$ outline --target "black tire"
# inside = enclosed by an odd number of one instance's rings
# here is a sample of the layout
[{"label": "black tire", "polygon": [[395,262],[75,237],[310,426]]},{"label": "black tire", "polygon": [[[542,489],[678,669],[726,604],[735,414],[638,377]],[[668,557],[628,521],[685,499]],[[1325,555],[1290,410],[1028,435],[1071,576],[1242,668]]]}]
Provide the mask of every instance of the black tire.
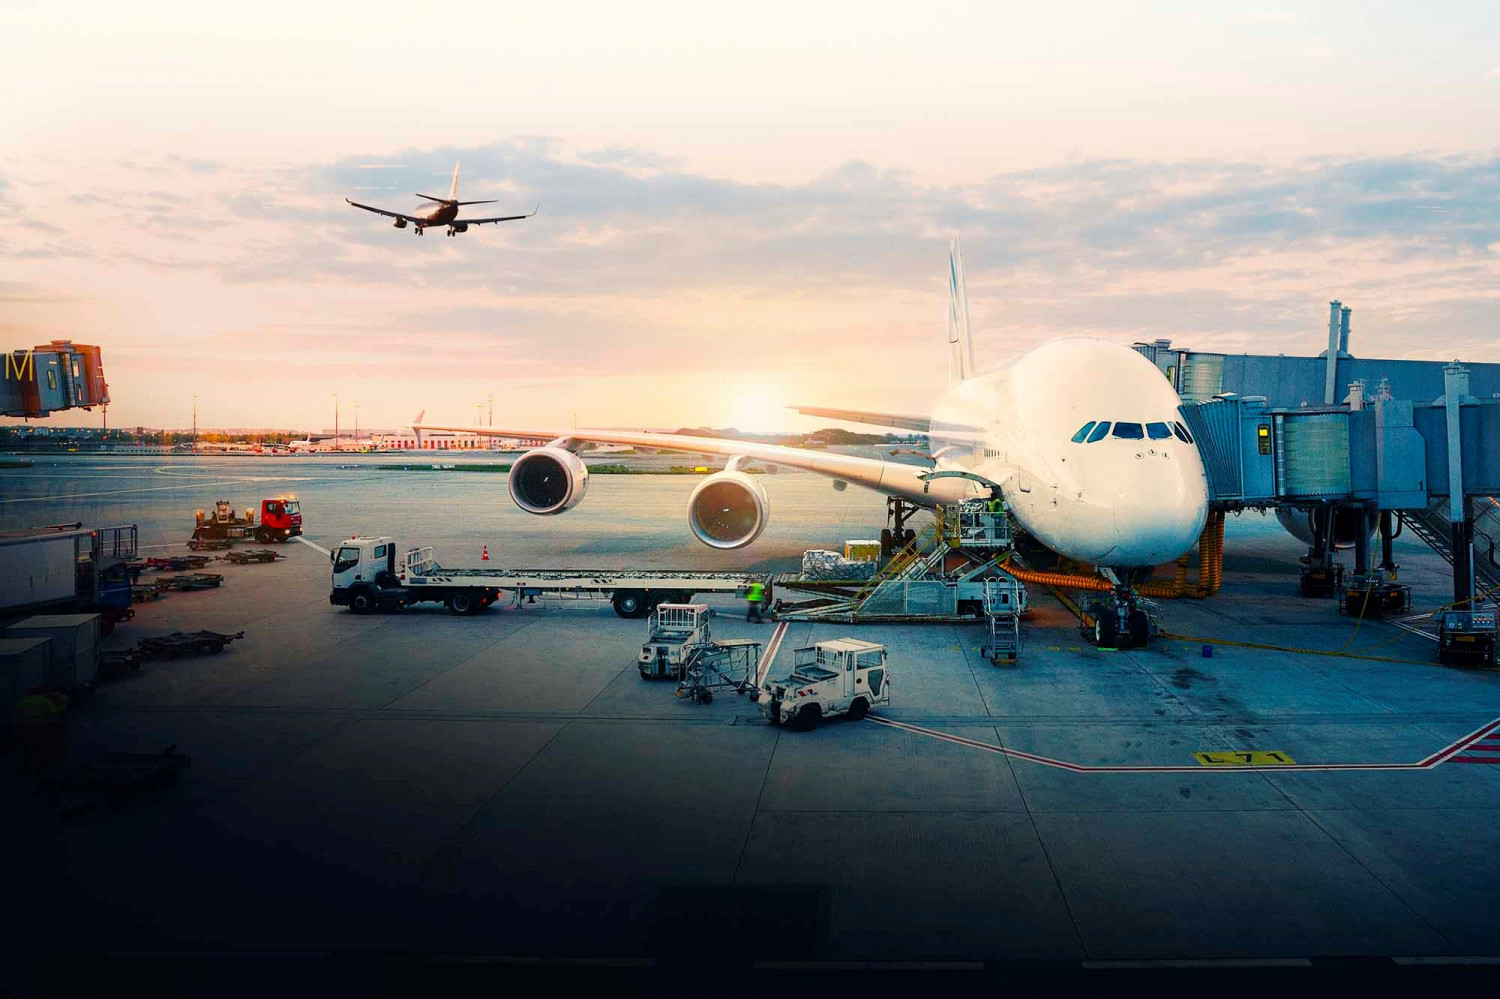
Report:
[{"label": "black tire", "polygon": [[264,544],[270,543],[273,539],[273,534],[271,530],[266,528],[258,528],[255,533],[255,538],[257,542]]},{"label": "black tire", "polygon": [[888,556],[894,552],[892,531],[888,528],[880,530],[880,542],[882,554]]},{"label": "black tire", "polygon": [[649,605],[644,593],[638,590],[620,590],[613,593],[612,604],[616,614],[622,618],[631,619],[643,617],[648,612]]},{"label": "black tire", "polygon": [[866,717],[869,707],[868,701],[865,698],[861,697],[855,699],[851,704],[847,714],[848,720],[855,721],[861,720]]},{"label": "black tire", "polygon": [[352,613],[359,614],[366,614],[374,612],[377,608],[377,601],[374,595],[367,589],[362,588],[351,594],[349,607]]},{"label": "black tire", "polygon": [[901,541],[901,547],[905,547],[911,544],[916,539],[916,532],[912,529],[906,529],[903,534]]},{"label": "black tire", "polygon": [[821,706],[815,704],[807,704],[798,709],[792,718],[790,727],[797,731],[805,732],[814,729],[818,724],[822,716]]},{"label": "black tire", "polygon": [[1118,630],[1116,618],[1112,612],[1106,612],[1097,616],[1095,621],[1094,636],[1096,647],[1111,649],[1116,648],[1118,643]]},{"label": "black tire", "polygon": [[713,692],[705,690],[699,693],[698,698],[699,703],[706,705],[713,701]]},{"label": "black tire", "polygon": [[1130,644],[1135,647],[1145,647],[1149,644],[1150,630],[1149,619],[1145,612],[1136,608],[1129,613],[1127,623]]},{"label": "black tire", "polygon": [[450,613],[456,615],[468,615],[473,613],[477,602],[472,593],[468,591],[458,591],[448,597],[445,604]]}]

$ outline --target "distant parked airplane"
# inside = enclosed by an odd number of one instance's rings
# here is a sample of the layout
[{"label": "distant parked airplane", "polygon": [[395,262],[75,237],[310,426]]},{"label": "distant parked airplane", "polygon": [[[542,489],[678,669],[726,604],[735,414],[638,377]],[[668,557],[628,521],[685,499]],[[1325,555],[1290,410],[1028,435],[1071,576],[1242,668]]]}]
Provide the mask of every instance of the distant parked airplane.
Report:
[{"label": "distant parked airplane", "polygon": [[496,223],[527,218],[536,214],[537,210],[523,215],[480,218],[457,219],[458,209],[462,206],[496,202],[492,200],[478,201],[457,201],[460,163],[455,162],[449,198],[445,199],[419,193],[415,196],[437,203],[434,207],[421,214],[408,214],[391,211],[354,202],[346,198],[346,202],[358,208],[395,219],[394,228],[404,228],[410,223],[415,226],[415,233],[420,237],[427,226],[447,226],[447,235],[452,236],[465,231],[469,226]]}]

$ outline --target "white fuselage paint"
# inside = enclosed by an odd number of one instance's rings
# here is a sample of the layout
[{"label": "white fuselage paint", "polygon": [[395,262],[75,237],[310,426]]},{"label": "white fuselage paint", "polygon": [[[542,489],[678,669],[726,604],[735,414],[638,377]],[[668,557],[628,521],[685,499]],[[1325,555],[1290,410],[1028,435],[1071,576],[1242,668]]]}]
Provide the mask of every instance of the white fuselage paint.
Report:
[{"label": "white fuselage paint", "polygon": [[[1197,447],[1180,439],[1122,439],[1109,435],[1094,443],[1074,443],[1072,437],[1087,421],[1180,423],[1179,396],[1154,365],[1133,349],[1101,340],[1066,338],[1030,350],[1008,368],[956,383],[940,403],[932,421],[931,444],[939,469],[967,470],[1000,485],[1007,506],[1021,526],[1052,550],[1075,560],[1115,568],[1151,567],[1177,558],[1193,546],[1205,525],[1208,507],[1207,480]],[[981,484],[967,483],[974,495],[983,492]]]}]

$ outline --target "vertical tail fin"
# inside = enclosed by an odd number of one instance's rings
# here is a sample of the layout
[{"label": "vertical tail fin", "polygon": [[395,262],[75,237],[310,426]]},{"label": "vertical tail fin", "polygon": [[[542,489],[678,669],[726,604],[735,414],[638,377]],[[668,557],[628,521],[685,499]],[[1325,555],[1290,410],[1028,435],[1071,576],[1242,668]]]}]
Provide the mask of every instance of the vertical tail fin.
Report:
[{"label": "vertical tail fin", "polygon": [[973,373],[968,304],[959,240],[955,239],[950,242],[950,265],[948,331],[948,339],[950,355],[950,381],[955,383],[971,377]]},{"label": "vertical tail fin", "polygon": [[460,170],[461,161],[456,161],[452,177],[450,192],[450,200],[457,200]]}]

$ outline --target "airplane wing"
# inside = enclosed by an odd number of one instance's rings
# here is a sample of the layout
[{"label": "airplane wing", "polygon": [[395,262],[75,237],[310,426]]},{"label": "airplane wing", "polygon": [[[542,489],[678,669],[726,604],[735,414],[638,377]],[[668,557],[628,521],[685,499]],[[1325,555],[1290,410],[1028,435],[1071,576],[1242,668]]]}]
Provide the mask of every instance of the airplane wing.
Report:
[{"label": "airplane wing", "polygon": [[805,415],[830,418],[839,420],[889,428],[913,430],[925,433],[930,431],[931,419],[926,417],[857,410],[807,406],[798,406],[789,407]]},{"label": "airplane wing", "polygon": [[409,222],[418,223],[425,221],[416,216],[382,209],[354,202],[346,198],[346,202],[355,207],[388,217],[403,219]]},{"label": "airplane wing", "polygon": [[539,209],[539,205],[533,212],[521,215],[499,217],[455,219],[452,224],[473,225],[480,225],[528,218],[534,216]]},{"label": "airplane wing", "polygon": [[742,456],[761,463],[810,471],[926,506],[955,502],[978,494],[980,488],[973,481],[960,478],[941,478],[929,482],[920,477],[932,470],[921,466],[757,442],[642,431],[579,429],[569,430],[423,424],[412,428],[418,431],[451,431],[486,436],[521,438],[541,438],[571,442],[618,444],[678,452],[731,457]]}]

